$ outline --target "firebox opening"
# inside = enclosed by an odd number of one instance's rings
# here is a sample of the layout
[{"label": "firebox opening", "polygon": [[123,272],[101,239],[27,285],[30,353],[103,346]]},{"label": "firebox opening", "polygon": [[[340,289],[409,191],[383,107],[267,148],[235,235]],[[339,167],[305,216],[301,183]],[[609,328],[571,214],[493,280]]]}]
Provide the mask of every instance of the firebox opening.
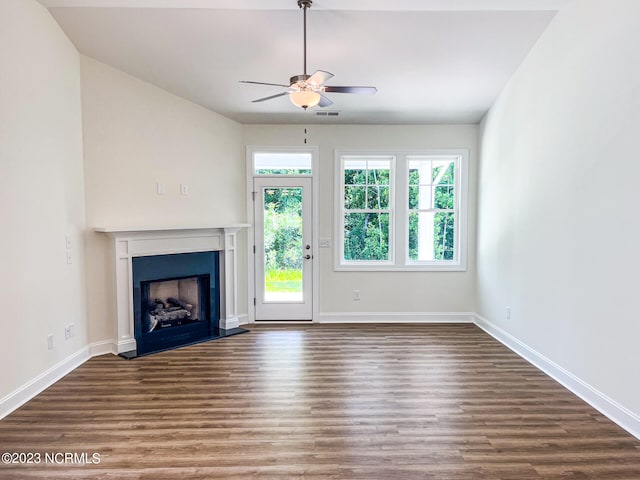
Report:
[{"label": "firebox opening", "polygon": [[192,324],[205,321],[209,318],[208,310],[207,293],[209,289],[209,275],[204,275],[190,277],[146,282],[142,282],[143,298],[145,305],[143,309],[143,327],[146,334],[163,329]]}]

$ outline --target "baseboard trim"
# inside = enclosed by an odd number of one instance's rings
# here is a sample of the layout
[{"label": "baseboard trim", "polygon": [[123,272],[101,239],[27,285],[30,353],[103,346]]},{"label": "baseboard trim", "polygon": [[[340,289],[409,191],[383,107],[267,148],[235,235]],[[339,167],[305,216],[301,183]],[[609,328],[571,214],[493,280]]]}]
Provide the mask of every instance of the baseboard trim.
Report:
[{"label": "baseboard trim", "polygon": [[117,345],[112,341],[103,341],[99,342],[93,342],[88,345],[89,353],[90,358],[106,354],[110,354],[117,355]]},{"label": "baseboard trim", "polygon": [[370,312],[327,312],[319,314],[319,323],[473,323],[475,318],[475,314],[471,312],[406,312],[392,313]]},{"label": "baseboard trim", "polygon": [[538,352],[507,332],[480,315],[475,314],[475,324],[480,328],[518,355],[562,385],[636,438],[640,439],[640,417],[593,387],[562,367]]},{"label": "baseboard trim", "polygon": [[5,417],[26,403],[40,393],[88,360],[90,357],[90,350],[89,346],[85,346],[68,357],[62,360],[6,396],[0,399],[0,419]]},{"label": "baseboard trim", "polygon": [[255,320],[251,325],[261,325],[259,324],[268,325],[311,325],[313,324],[312,320]]}]

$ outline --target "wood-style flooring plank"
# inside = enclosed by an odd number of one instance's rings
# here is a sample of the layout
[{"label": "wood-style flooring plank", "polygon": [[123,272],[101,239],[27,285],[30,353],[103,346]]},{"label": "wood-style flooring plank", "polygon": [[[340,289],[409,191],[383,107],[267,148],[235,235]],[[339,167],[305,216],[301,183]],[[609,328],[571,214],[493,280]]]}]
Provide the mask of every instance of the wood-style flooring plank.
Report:
[{"label": "wood-style flooring plank", "polygon": [[[640,442],[473,325],[270,325],[250,326],[252,332],[127,361],[111,355],[93,358],[0,422],[0,452],[40,454],[40,464],[0,464],[0,478],[21,479],[35,478],[152,480],[175,479],[320,479],[557,480],[561,479],[640,480]],[[45,455],[64,454],[77,454],[73,461],[45,462]],[[99,454],[100,463],[75,463],[95,453]]]}]

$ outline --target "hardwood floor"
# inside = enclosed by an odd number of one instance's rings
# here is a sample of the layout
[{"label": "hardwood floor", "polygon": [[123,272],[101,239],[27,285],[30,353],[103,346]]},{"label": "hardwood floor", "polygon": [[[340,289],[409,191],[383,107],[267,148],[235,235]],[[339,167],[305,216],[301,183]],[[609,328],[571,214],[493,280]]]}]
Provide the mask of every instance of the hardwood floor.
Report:
[{"label": "hardwood floor", "polygon": [[[113,479],[288,479],[519,479],[640,479],[640,442],[473,325],[288,325],[284,326],[252,326],[250,333],[127,361],[111,355],[95,357],[0,422],[0,452],[33,452],[40,454],[40,464],[0,466],[0,478]],[[99,464],[71,462],[92,459],[93,452],[99,454]],[[77,454],[67,464],[63,453]]]}]

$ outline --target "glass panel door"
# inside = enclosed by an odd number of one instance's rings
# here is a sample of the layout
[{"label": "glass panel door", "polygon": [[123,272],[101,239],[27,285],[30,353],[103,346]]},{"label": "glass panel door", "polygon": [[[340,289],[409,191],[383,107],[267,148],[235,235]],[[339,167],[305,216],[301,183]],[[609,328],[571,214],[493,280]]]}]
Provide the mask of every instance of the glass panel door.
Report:
[{"label": "glass panel door", "polygon": [[312,288],[311,207],[311,178],[256,178],[254,182],[256,227],[255,231],[256,311],[256,320],[310,320],[312,316]]}]

